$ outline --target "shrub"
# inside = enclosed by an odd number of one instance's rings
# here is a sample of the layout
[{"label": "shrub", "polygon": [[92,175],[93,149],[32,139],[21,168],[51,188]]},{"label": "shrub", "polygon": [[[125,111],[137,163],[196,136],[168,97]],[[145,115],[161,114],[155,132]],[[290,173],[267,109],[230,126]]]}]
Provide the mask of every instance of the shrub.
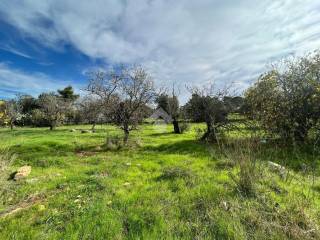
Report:
[{"label": "shrub", "polygon": [[303,142],[308,137],[309,131],[318,124],[320,117],[320,52],[316,52],[315,54],[296,59],[288,60],[284,61],[282,65],[274,66],[271,70],[260,77],[257,83],[246,91],[246,103],[249,107],[249,116],[254,119],[259,120],[264,130],[270,134],[280,136],[282,139]]}]

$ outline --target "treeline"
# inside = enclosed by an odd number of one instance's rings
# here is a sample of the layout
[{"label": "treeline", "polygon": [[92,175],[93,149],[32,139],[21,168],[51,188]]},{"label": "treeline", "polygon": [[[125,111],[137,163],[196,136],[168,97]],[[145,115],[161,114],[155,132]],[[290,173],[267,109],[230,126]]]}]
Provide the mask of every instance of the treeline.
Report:
[{"label": "treeline", "polygon": [[0,123],[9,125],[12,129],[14,125],[47,126],[52,129],[61,124],[76,124],[85,123],[92,124],[93,131],[97,123],[112,123],[118,125],[123,130],[125,143],[128,139],[130,131],[136,129],[139,124],[153,112],[149,105],[155,103],[170,115],[175,133],[182,134],[186,128],[185,123],[188,121],[205,123],[207,128],[200,139],[208,141],[216,141],[220,132],[230,129],[234,125],[230,119],[230,113],[237,113],[245,116],[248,121],[255,122],[265,133],[274,138],[279,138],[292,142],[304,142],[310,135],[319,137],[320,101],[320,52],[316,52],[300,58],[288,59],[272,67],[269,71],[260,76],[257,82],[245,92],[244,97],[231,95],[228,88],[218,90],[214,85],[204,86],[200,88],[192,87],[188,89],[191,94],[190,100],[183,106],[179,105],[178,97],[174,88],[170,92],[156,89],[152,77],[141,67],[124,67],[111,71],[98,71],[90,73],[88,85],[84,90],[87,94],[80,98],[70,86],[56,92],[40,94],[37,99],[31,96],[22,95],[12,100],[0,102]]}]

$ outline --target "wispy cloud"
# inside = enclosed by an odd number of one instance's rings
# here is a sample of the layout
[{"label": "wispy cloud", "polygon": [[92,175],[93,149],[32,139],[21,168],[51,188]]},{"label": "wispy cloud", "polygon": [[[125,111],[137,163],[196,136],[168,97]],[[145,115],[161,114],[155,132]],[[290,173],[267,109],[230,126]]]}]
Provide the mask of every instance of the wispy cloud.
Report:
[{"label": "wispy cloud", "polygon": [[0,95],[6,98],[10,98],[14,97],[17,93],[24,94],[30,94],[36,96],[43,92],[48,92],[63,88],[69,84],[72,84],[79,91],[80,87],[77,83],[70,81],[64,79],[63,81],[51,78],[51,77],[39,72],[31,73],[25,72],[11,67],[8,64],[0,63]]},{"label": "wispy cloud", "polygon": [[34,58],[29,55],[25,53],[24,52],[12,47],[8,45],[3,45],[5,46],[0,46],[0,49],[14,54],[25,58],[32,59]]},{"label": "wispy cloud", "polygon": [[171,1],[167,0],[138,0],[134,1],[104,0],[87,1],[59,0],[44,1],[38,0],[15,1],[11,0],[1,0],[0,5],[0,12],[4,19],[29,37],[36,39],[42,44],[57,49],[63,49],[63,44],[70,44],[83,53],[93,58],[103,58],[109,63],[139,63],[145,65],[153,74],[158,84],[170,84],[174,82],[180,86],[188,85],[203,84],[212,78],[221,83],[236,81],[241,88],[246,88],[265,68],[266,64],[291,54],[301,54],[320,47],[320,2],[316,0],[281,0],[277,1],[269,0],[264,1],[248,0],[231,1],[207,0],[190,1],[184,0]]}]

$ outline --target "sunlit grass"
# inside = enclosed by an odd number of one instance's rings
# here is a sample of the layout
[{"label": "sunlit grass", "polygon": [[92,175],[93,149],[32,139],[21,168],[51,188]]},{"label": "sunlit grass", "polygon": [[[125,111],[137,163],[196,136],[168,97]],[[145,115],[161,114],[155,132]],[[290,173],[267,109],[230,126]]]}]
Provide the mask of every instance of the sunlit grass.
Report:
[{"label": "sunlit grass", "polygon": [[[24,202],[31,202],[28,207],[11,215],[0,217],[0,239],[283,239],[287,238],[296,239],[318,237],[320,213],[319,156],[315,159],[309,150],[292,150],[267,144],[263,146],[258,160],[263,164],[267,161],[273,161],[285,165],[293,177],[288,179],[282,179],[276,174],[266,170],[264,179],[257,183],[257,194],[253,197],[244,197],[238,192],[234,183],[230,178],[230,173],[237,174],[238,166],[228,164],[226,155],[220,151],[217,145],[211,146],[196,141],[195,128],[204,127],[204,124],[194,124],[189,132],[179,135],[172,134],[172,127],[148,124],[133,132],[130,137],[132,142],[139,141],[138,145],[122,147],[118,150],[108,150],[104,148],[106,137],[121,136],[121,131],[113,126],[97,126],[97,133],[70,132],[71,129],[90,129],[90,126],[65,126],[53,131],[43,128],[23,128],[14,130],[0,129],[1,149],[5,146],[18,155],[11,167],[12,171],[23,165],[32,165],[31,175],[21,182],[13,182],[15,192],[0,202],[0,211],[19,206]],[[245,138],[249,133],[229,132],[236,141]],[[315,167],[304,171],[304,165],[309,166],[316,161]]]}]

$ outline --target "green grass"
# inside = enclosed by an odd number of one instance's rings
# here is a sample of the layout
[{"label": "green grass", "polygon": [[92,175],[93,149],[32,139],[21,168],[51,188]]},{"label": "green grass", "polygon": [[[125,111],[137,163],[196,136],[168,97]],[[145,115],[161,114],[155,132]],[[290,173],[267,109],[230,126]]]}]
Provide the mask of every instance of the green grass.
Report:
[{"label": "green grass", "polygon": [[[137,143],[130,147],[114,148],[105,148],[106,137],[121,136],[121,132],[113,126],[99,126],[96,133],[69,132],[72,128],[89,130],[90,126],[77,126],[61,127],[54,131],[43,128],[23,128],[14,130],[0,129],[1,148],[9,148],[17,155],[12,167],[12,171],[23,165],[32,165],[32,172],[26,179],[18,182],[6,182],[11,187],[0,196],[0,240],[1,239],[188,239],[319,239],[320,211],[319,155],[315,154],[307,147],[297,149],[287,148],[271,142],[261,146],[260,152],[255,155],[263,168],[263,177],[256,182],[256,192],[254,196],[246,197],[239,192],[230,174],[237,175],[238,167],[230,162],[216,145],[209,146],[195,140],[195,128],[202,125],[194,125],[190,131],[181,135],[172,134],[170,125],[166,129],[162,126],[144,125],[130,136],[132,141]],[[265,162],[270,160],[285,165],[290,172],[286,180],[265,168]],[[232,132],[229,137],[239,142],[248,133]],[[22,210],[5,216],[1,214],[21,206]]]}]

